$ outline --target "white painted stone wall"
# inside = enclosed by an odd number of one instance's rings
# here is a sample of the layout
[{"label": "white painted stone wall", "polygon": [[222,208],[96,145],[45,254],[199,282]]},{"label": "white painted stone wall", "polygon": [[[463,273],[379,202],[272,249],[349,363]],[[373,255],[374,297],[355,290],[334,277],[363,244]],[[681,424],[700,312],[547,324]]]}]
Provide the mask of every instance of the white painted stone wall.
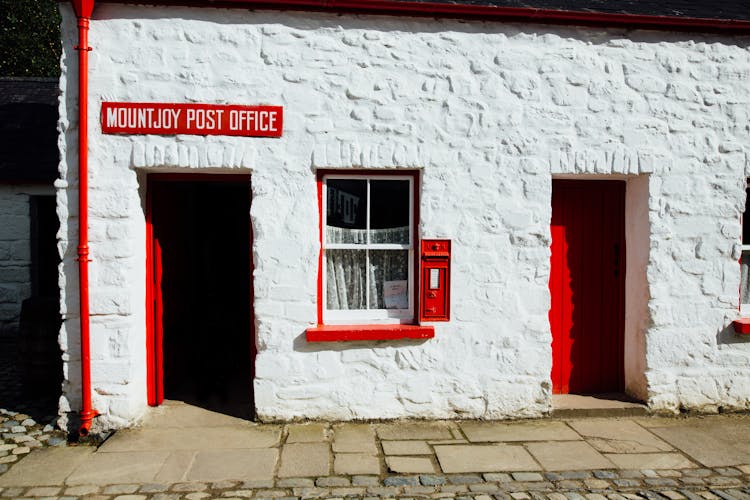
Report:
[{"label": "white painted stone wall", "polygon": [[30,195],[52,195],[51,189],[45,186],[25,184],[0,184],[0,335],[13,335],[18,333],[22,302],[31,295],[30,206]]},{"label": "white painted stone wall", "polygon": [[[628,360],[629,386],[658,411],[738,409],[750,407],[750,342],[732,333],[731,322],[738,314],[740,213],[743,208],[750,120],[750,41],[709,35],[387,17],[100,4],[91,23],[90,122],[93,377],[95,406],[103,415],[98,425],[119,426],[135,422],[145,409],[145,177],[147,172],[252,172],[256,362],[255,398],[258,415],[264,420],[304,418],[352,419],[409,417],[468,418],[539,417],[550,411],[549,244],[551,179],[557,175],[638,177],[641,205],[630,209],[651,232],[635,259],[642,272],[631,289],[644,291],[642,308],[630,303],[628,351],[641,358]],[[452,321],[436,325],[436,338],[422,342],[306,344],[303,330],[316,323],[316,288],[319,245],[315,168],[405,168],[421,170],[419,235],[453,240]],[[180,136],[173,137],[101,135],[98,123],[100,101],[279,104],[285,107],[285,131],[282,139]],[[68,357],[65,411],[79,405],[76,246],[76,109],[75,19],[63,3],[62,177],[58,199],[62,223],[65,280],[62,343]]]}]

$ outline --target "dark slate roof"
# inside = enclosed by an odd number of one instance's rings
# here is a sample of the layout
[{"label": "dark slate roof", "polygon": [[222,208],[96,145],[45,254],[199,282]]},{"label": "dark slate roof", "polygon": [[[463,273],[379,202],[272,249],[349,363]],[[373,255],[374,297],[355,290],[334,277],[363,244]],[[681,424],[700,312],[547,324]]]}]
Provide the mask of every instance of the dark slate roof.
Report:
[{"label": "dark slate roof", "polygon": [[[723,31],[742,33],[750,32],[750,0],[517,0],[98,0],[98,3],[122,3],[174,5],[186,5],[200,7],[259,8],[349,12],[377,12],[400,15],[428,15],[503,20],[529,20],[562,24],[619,25],[672,30]],[[582,19],[574,15],[581,13],[609,16],[601,19]],[[624,19],[617,15],[645,16],[649,19]],[[703,19],[711,20],[713,23],[695,22]],[[666,18],[666,22],[659,22],[660,18]]]},{"label": "dark slate roof", "polygon": [[22,78],[0,77],[0,182],[20,182],[51,183],[58,175],[59,157],[57,143],[58,98],[58,78]]},{"label": "dark slate roof", "polygon": [[472,5],[492,7],[502,7],[557,10],[609,14],[623,14],[676,17],[681,18],[699,18],[733,20],[750,20],[750,2],[746,0],[716,0],[712,1],[702,0],[455,0],[401,0],[405,3],[423,3],[427,1],[431,3]]}]

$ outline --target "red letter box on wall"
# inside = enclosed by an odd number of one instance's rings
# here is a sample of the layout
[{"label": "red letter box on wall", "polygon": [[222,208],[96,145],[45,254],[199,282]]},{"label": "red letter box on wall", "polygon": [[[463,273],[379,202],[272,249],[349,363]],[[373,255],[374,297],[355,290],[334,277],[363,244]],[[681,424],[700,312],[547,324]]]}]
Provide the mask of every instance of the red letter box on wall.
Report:
[{"label": "red letter box on wall", "polygon": [[421,245],[421,300],[420,321],[449,321],[450,313],[450,270],[451,240],[422,240]]}]

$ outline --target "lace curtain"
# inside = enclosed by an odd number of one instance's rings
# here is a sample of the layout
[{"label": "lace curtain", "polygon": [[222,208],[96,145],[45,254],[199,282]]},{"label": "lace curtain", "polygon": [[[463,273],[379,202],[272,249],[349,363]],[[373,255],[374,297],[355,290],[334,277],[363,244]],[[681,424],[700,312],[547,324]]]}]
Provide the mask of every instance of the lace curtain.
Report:
[{"label": "lace curtain", "polygon": [[[334,310],[375,309],[408,309],[408,250],[330,249],[326,251],[327,308]],[[367,230],[355,230],[328,226],[326,230],[326,242],[333,243],[367,244]],[[408,241],[409,226],[405,227],[369,230],[371,243],[398,243]]]}]

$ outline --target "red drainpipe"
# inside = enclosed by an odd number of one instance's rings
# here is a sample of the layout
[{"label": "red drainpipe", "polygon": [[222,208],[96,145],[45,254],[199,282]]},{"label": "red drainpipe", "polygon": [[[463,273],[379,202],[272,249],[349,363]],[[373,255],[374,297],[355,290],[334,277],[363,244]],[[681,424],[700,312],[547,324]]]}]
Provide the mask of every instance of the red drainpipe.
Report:
[{"label": "red drainpipe", "polygon": [[71,0],[78,22],[79,45],[75,47],[79,55],[79,152],[78,159],[79,195],[79,242],[78,247],[80,314],[82,402],[80,436],[88,436],[94,418],[99,414],[92,407],[90,353],[89,273],[88,216],[88,53],[91,49],[88,44],[89,23],[94,6],[94,0]]}]

